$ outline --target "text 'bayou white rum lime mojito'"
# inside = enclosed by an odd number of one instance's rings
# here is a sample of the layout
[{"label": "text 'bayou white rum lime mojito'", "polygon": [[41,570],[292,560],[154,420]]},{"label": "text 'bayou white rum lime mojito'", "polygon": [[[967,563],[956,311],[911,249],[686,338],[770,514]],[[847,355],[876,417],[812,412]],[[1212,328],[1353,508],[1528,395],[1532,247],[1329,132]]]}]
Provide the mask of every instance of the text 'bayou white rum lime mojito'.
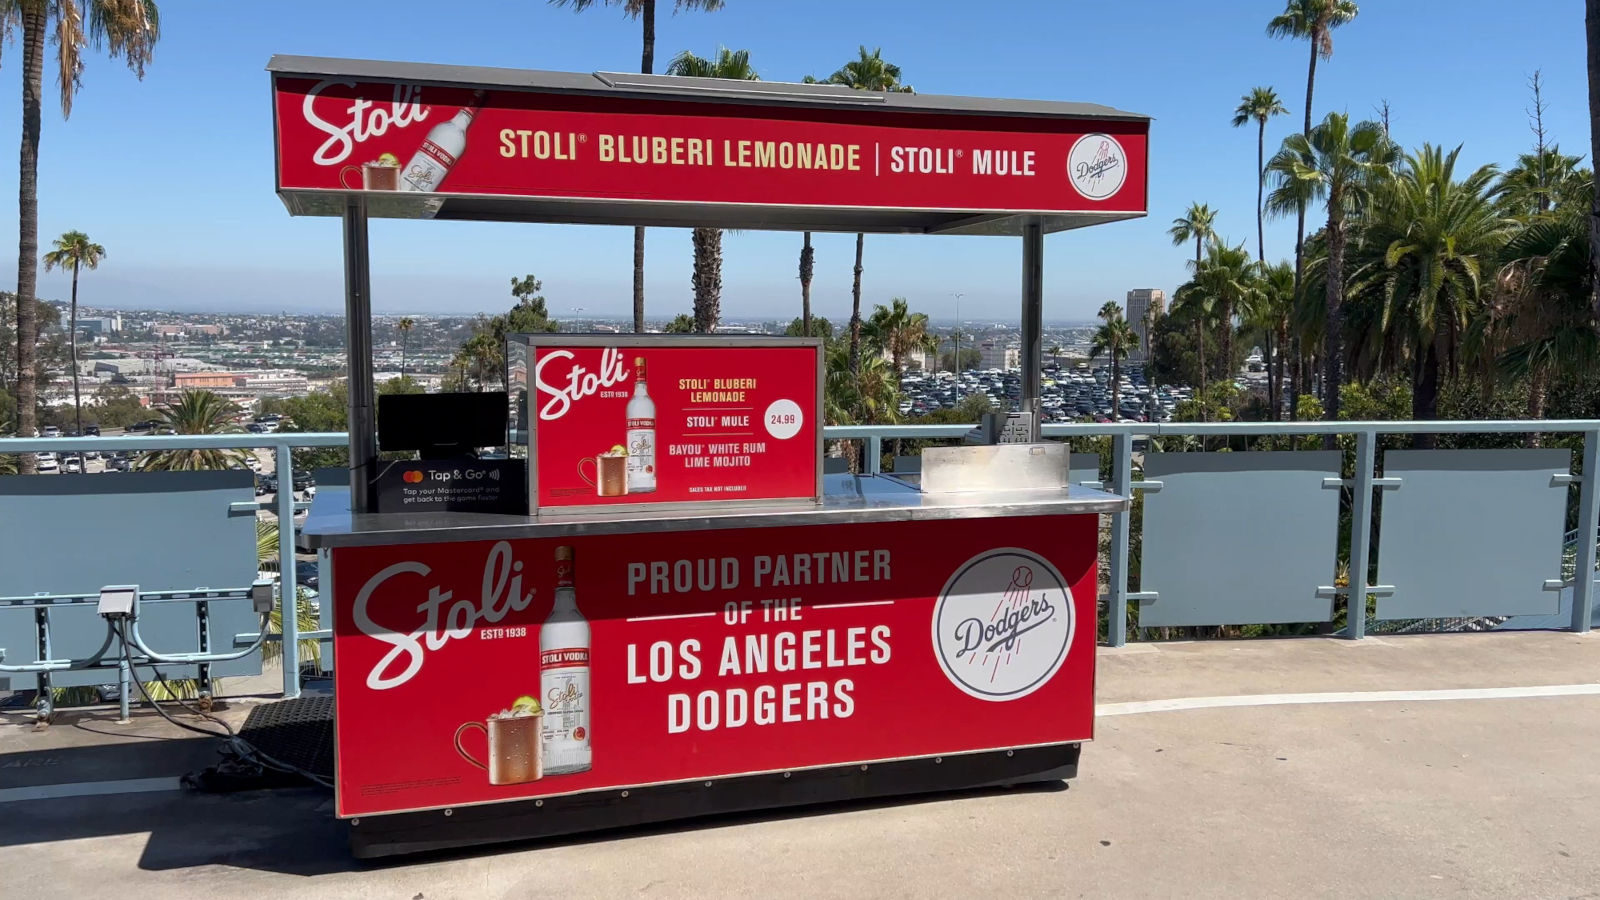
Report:
[{"label": "text 'bayou white rum lime mojito'", "polygon": [[467,143],[467,132],[483,100],[483,93],[475,92],[468,106],[460,110],[453,118],[430,129],[423,143],[402,171],[404,190],[428,192],[436,191],[464,151]]},{"label": "text 'bayou white rum lime mojito'", "polygon": [[563,545],[555,550],[557,580],[552,611],[540,630],[541,670],[541,699],[544,704],[543,728],[544,772],[547,776],[588,771],[593,763],[590,741],[590,627],[576,606],[574,583],[574,557],[572,548]]},{"label": "text 'bayou white rum lime mojito'", "polygon": [[655,405],[649,395],[646,382],[646,365],[643,357],[635,357],[635,388],[626,408],[627,474],[627,490],[629,494],[654,492],[656,488],[655,457],[655,435],[656,413]]}]

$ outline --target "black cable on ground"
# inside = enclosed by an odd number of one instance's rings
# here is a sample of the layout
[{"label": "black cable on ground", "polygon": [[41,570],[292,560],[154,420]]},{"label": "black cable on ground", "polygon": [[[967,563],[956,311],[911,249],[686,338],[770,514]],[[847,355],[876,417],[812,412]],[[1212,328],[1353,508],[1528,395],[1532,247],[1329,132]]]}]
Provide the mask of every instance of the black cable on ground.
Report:
[{"label": "black cable on ground", "polygon": [[[117,620],[113,626],[121,642],[123,657],[129,668],[130,677],[146,701],[168,722],[180,728],[210,737],[223,739],[239,761],[262,768],[298,776],[327,789],[333,789],[333,784],[320,775],[273,758],[239,736],[225,720],[191,707],[179,697],[156,667],[157,663],[149,663],[157,678],[173,696],[173,701],[196,716],[218,725],[223,729],[222,733],[177,720],[152,698],[134,663],[123,623]],[[184,783],[193,784],[187,776]]]}]

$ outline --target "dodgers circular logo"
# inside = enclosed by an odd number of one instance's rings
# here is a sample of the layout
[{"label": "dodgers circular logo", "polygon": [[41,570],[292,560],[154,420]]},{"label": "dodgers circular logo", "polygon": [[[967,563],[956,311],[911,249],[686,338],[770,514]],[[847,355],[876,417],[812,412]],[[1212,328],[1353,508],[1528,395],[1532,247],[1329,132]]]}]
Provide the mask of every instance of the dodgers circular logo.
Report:
[{"label": "dodgers circular logo", "polygon": [[1119,142],[1109,135],[1097,133],[1083,136],[1074,143],[1068,155],[1068,174],[1076,190],[1089,200],[1103,200],[1117,194],[1126,179],[1127,157]]},{"label": "dodgers circular logo", "polygon": [[1064,578],[1052,564],[1032,552],[1016,548],[1000,548],[984,552],[963,563],[946,582],[934,610],[932,634],[935,653],[944,674],[962,691],[983,701],[1009,701],[1024,697],[1043,686],[1061,668],[1070,647],[1075,627],[1071,592]]}]

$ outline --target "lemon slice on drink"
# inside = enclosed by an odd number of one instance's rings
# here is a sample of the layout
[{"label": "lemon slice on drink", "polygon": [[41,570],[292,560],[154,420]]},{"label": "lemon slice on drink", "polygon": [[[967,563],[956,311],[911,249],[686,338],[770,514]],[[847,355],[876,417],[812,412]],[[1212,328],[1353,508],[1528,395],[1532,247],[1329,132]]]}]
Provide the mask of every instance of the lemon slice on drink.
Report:
[{"label": "lemon slice on drink", "polygon": [[393,153],[386,152],[379,155],[377,161],[380,165],[398,167],[399,165],[399,160]]},{"label": "lemon slice on drink", "polygon": [[518,714],[535,715],[540,713],[541,709],[539,701],[535,698],[526,694],[517,698],[512,705],[511,709],[514,714]]}]

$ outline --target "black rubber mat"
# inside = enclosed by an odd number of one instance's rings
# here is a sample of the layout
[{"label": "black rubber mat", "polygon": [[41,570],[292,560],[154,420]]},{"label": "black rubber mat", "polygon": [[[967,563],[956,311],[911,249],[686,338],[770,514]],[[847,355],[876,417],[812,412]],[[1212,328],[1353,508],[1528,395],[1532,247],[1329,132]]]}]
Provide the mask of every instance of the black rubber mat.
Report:
[{"label": "black rubber mat", "polygon": [[264,704],[252,709],[239,733],[240,737],[267,755],[279,761],[311,772],[331,780],[334,776],[333,701],[332,696],[308,696]]}]

